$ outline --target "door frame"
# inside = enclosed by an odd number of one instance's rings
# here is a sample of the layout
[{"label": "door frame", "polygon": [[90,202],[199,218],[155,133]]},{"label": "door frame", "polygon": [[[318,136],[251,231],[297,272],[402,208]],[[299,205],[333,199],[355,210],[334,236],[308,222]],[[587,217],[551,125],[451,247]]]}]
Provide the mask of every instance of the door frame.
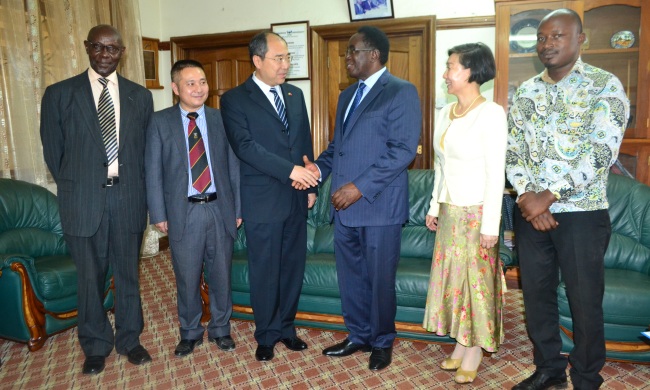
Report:
[{"label": "door frame", "polygon": [[436,20],[434,15],[429,16],[382,20],[364,21],[311,27],[312,70],[311,89],[312,114],[311,118],[313,143],[315,156],[326,149],[329,141],[328,134],[334,130],[333,125],[329,123],[328,112],[328,41],[346,39],[352,36],[362,25],[372,25],[378,27],[390,37],[420,35],[422,39],[424,51],[422,69],[423,86],[420,97],[423,120],[423,127],[421,132],[422,158],[422,168],[429,169],[433,167],[433,157],[431,148],[433,136],[434,112],[434,103],[435,99],[433,86],[435,53],[435,36]]}]

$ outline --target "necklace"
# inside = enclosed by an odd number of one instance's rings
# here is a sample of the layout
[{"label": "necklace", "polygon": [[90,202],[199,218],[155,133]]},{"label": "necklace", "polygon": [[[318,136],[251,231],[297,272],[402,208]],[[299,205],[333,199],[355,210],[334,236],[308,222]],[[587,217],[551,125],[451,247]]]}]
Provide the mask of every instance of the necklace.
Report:
[{"label": "necklace", "polygon": [[477,95],[467,108],[462,114],[457,114],[456,112],[456,108],[458,104],[458,102],[455,103],[452,109],[453,114],[456,118],[460,118],[466,115],[473,105],[482,95],[480,94],[478,95]]}]

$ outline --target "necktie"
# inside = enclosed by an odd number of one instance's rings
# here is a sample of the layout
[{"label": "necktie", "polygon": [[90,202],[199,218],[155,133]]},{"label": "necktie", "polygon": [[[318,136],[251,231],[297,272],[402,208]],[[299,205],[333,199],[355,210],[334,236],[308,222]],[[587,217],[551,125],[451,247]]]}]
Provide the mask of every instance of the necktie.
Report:
[{"label": "necktie", "polygon": [[277,90],[273,86],[270,90],[270,91],[274,96],[274,102],[279,116],[286,129],[288,130],[288,121],[286,115],[286,110],[284,105],[278,94]]},{"label": "necktie", "polygon": [[98,115],[103,139],[107,155],[109,165],[114,162],[117,157],[118,149],[115,116],[115,112],[112,99],[107,86],[108,80],[105,78],[99,78],[98,80],[103,86],[100,96],[98,106]]},{"label": "necktie", "polygon": [[210,171],[208,168],[208,162],[204,144],[200,131],[196,124],[196,118],[198,118],[198,113],[194,112],[191,112],[186,115],[190,120],[188,127],[188,140],[189,156],[192,175],[192,182],[195,189],[201,193],[204,193],[211,183]]},{"label": "necktie", "polygon": [[366,85],[362,82],[360,82],[357,90],[355,96],[353,103],[344,121],[343,127],[343,131],[345,131],[348,121],[352,116],[353,113],[360,103],[361,99],[363,95],[363,91]]}]

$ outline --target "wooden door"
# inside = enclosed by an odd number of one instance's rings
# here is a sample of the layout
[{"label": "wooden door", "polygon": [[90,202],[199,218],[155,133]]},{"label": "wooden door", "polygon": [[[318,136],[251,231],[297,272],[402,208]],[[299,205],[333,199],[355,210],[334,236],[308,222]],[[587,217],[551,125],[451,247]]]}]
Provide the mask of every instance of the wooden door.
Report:
[{"label": "wooden door", "polygon": [[[418,152],[410,168],[433,168],[431,143],[433,132],[433,70],[434,32],[435,20],[432,16],[421,18],[410,18],[385,22],[375,21],[374,25],[380,28],[388,35],[390,42],[389,60],[386,65],[391,74],[409,81],[415,85],[418,91],[423,115],[423,124]],[[346,24],[339,25],[312,27],[312,67],[313,71],[312,82],[312,123],[315,154],[322,152],[333,138],[337,103],[340,92],[357,81],[348,77],[345,64],[345,53],[350,38],[363,23]]]},{"label": "wooden door", "polygon": [[193,59],[201,62],[204,67],[210,88],[207,105],[214,108],[220,108],[220,98],[227,91],[244,82],[252,74],[253,69],[248,52],[248,42],[261,30],[251,30],[238,32],[181,37],[172,37],[170,41],[171,45],[172,63],[182,59]]},{"label": "wooden door", "polygon": [[206,102],[207,105],[214,108],[220,108],[220,97],[227,91],[243,83],[253,73],[253,65],[251,64],[247,46],[243,47],[219,48],[192,50],[188,51],[188,57],[197,60],[203,64],[210,88],[208,100]]}]

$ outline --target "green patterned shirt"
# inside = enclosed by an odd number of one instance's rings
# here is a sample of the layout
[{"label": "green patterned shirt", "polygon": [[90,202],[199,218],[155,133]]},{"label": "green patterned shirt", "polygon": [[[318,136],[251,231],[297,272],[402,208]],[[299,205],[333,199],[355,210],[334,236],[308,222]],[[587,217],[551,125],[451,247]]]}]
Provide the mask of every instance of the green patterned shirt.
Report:
[{"label": "green patterned shirt", "polygon": [[630,112],[629,101],[618,78],[609,72],[587,64],[578,59],[570,73],[556,83],[544,72],[523,83],[516,92],[508,117],[508,142],[506,158],[506,174],[517,193],[551,191],[558,200],[549,207],[552,213],[606,209],[609,207],[606,195],[607,178],[610,166],[616,161]]}]

